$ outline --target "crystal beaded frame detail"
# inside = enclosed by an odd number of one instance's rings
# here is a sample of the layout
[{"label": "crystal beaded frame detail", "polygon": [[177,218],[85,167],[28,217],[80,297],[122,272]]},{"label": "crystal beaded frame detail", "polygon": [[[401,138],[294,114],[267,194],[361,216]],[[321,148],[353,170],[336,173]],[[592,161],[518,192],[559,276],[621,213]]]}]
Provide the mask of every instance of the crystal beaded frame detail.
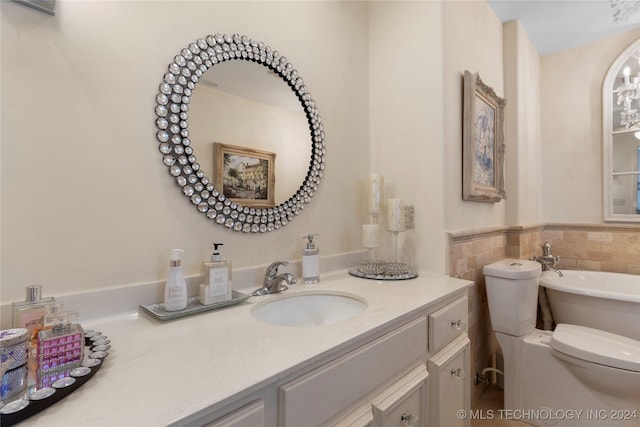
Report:
[{"label": "crystal beaded frame detail", "polygon": [[[317,107],[301,77],[285,57],[265,44],[237,34],[216,34],[201,38],[182,50],[169,65],[156,97],[156,139],[160,142],[159,149],[163,156],[163,162],[183,192],[201,213],[217,223],[235,231],[250,233],[263,233],[278,229],[288,224],[311,200],[317,190],[324,172],[326,155],[325,136],[322,123]],[[188,113],[191,94],[200,78],[208,69],[219,63],[230,60],[243,60],[255,62],[268,68],[280,76],[292,89],[301,103],[309,124],[312,146],[309,168],[305,179],[297,191],[286,201],[272,208],[253,208],[231,201],[216,189],[201,169],[189,140]]]}]

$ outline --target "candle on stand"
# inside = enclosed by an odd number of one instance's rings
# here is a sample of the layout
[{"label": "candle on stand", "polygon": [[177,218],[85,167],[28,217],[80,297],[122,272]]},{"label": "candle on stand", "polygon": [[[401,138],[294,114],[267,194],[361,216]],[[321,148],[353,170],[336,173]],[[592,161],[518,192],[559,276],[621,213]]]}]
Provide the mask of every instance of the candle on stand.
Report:
[{"label": "candle on stand", "polygon": [[371,249],[378,247],[378,231],[379,227],[378,224],[362,224],[362,245],[364,248]]},{"label": "candle on stand", "polygon": [[380,174],[374,173],[369,176],[369,182],[368,205],[368,213],[372,215],[375,218],[380,212],[381,207],[382,203],[382,196],[384,184],[384,177]]},{"label": "candle on stand", "polygon": [[387,206],[387,230],[394,232],[405,231],[405,213],[403,208],[401,199],[388,199]]},{"label": "candle on stand", "polygon": [[368,254],[369,262],[374,262],[375,258],[375,250],[378,246],[378,232],[379,228],[378,224],[362,224],[362,246],[368,249]]}]

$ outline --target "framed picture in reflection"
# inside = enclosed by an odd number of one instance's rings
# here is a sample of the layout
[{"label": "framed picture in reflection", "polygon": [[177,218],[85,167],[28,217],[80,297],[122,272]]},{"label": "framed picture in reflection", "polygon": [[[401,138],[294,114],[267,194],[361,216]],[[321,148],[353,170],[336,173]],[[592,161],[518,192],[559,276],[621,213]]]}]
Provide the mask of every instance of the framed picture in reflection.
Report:
[{"label": "framed picture in reflection", "polygon": [[215,170],[214,186],[230,200],[251,207],[275,207],[274,193],[275,187],[275,165],[276,153],[246,147],[224,144],[216,142],[214,146],[214,157],[213,162]]}]

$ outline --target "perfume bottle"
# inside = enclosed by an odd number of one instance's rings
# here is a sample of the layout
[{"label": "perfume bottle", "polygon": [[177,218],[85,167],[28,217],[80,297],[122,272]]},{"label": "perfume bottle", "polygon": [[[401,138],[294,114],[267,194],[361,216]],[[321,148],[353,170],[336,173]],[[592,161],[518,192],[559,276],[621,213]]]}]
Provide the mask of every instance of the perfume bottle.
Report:
[{"label": "perfume bottle", "polygon": [[62,303],[56,303],[49,306],[45,315],[45,324],[44,329],[40,330],[37,335],[36,361],[39,373],[46,373],[80,365],[84,356],[84,331],[80,325],[72,322],[78,318],[78,311],[62,311]]},{"label": "perfume bottle", "polygon": [[34,285],[25,287],[25,301],[15,302],[12,303],[12,315],[13,313],[12,324],[12,328],[23,328],[28,329],[30,334],[36,332],[44,326],[44,318],[46,311],[46,306],[55,302],[53,297],[42,298],[41,293],[42,289],[41,285]]}]

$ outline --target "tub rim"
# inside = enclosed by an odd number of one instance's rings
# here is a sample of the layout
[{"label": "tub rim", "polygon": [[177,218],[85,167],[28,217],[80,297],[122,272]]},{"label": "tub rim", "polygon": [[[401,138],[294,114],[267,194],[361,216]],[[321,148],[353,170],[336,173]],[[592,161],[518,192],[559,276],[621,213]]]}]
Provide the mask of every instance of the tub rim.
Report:
[{"label": "tub rim", "polygon": [[[622,273],[594,271],[586,270],[562,270],[564,277],[560,277],[555,271],[543,271],[540,277],[540,286],[553,290],[561,292],[598,298],[618,300],[633,303],[640,303],[640,276]],[[597,276],[607,276],[614,277],[619,276],[638,277],[638,294],[620,292],[613,290],[585,288],[573,285],[567,280],[578,274],[585,274]]]}]

